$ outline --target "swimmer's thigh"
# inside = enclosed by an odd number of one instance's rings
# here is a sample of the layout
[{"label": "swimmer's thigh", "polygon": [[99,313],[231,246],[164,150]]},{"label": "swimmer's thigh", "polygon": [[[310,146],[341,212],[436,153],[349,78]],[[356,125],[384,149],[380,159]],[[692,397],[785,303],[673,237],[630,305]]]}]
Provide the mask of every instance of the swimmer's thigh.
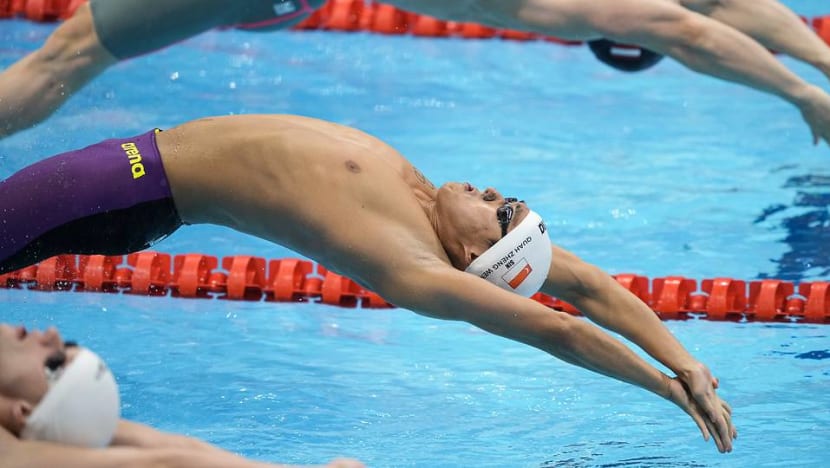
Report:
[{"label": "swimmer's thigh", "polygon": [[91,0],[90,3],[96,31],[104,47],[114,56],[120,59],[124,59],[147,53],[159,49],[217,27],[264,20],[274,16],[274,6],[276,2],[272,0]]}]

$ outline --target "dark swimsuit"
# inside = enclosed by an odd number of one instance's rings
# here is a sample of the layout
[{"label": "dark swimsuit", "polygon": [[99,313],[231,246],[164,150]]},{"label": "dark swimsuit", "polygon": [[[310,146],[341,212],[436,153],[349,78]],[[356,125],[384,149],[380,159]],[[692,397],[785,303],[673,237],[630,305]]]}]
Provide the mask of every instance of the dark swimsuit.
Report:
[{"label": "dark swimsuit", "polygon": [[91,254],[120,255],[143,249],[176,230],[182,223],[175,206],[153,131],[133,138],[107,140],[80,150],[60,154],[31,165],[0,182],[0,274],[21,268],[58,254]]},{"label": "dark swimsuit", "polygon": [[297,23],[310,14],[322,4],[323,0],[91,0],[90,4],[96,32],[103,46],[117,59],[125,59],[150,52],[220,26],[234,26],[246,29],[266,28],[271,29],[281,29]]}]

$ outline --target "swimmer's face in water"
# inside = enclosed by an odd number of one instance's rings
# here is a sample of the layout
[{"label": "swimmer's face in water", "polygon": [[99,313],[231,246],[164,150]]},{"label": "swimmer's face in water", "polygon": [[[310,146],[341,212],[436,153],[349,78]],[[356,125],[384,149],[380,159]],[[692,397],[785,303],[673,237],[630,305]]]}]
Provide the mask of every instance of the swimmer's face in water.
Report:
[{"label": "swimmer's face in water", "polygon": [[468,183],[451,182],[440,187],[437,194],[436,210],[438,218],[438,235],[454,267],[462,270],[503,236],[503,226],[508,232],[522,221],[528,215],[528,208],[524,202],[504,197],[492,187],[481,191]]},{"label": "swimmer's face in water", "polygon": [[48,389],[48,383],[45,370],[47,362],[56,368],[66,365],[73,358],[76,351],[74,347],[67,347],[57,330],[53,327],[44,331],[28,330],[24,327],[20,326],[13,327],[5,324],[0,324],[0,395],[12,399],[22,399],[34,405],[42,399]]}]

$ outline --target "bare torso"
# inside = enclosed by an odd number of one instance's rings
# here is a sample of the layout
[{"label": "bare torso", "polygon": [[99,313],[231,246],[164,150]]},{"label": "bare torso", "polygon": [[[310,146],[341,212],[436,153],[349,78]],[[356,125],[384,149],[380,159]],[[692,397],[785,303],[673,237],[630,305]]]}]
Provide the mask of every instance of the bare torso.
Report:
[{"label": "bare torso", "polygon": [[278,243],[309,257],[376,290],[383,289],[381,284],[390,269],[450,263],[423,208],[435,198],[435,187],[395,150],[378,140],[354,129],[313,119],[291,116],[248,115],[197,120],[158,134],[157,140],[180,216],[186,224],[209,223],[222,225]]}]

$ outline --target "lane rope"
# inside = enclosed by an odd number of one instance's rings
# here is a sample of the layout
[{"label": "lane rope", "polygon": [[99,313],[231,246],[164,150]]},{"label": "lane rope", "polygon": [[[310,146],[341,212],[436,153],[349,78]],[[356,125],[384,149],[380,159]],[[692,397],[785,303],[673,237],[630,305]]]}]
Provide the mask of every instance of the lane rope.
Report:
[{"label": "lane rope", "polygon": [[[14,272],[0,275],[0,288],[11,289],[112,293],[187,298],[249,301],[321,303],[334,306],[370,309],[395,307],[377,294],[362,287],[350,279],[327,270],[324,266],[298,258],[270,259],[246,255],[219,257],[198,253],[174,255],[153,251],[144,251],[124,256],[80,255],[60,255]],[[725,277],[697,280],[680,276],[649,278],[641,275],[622,273],[614,276],[618,283],[648,305],[663,320],[703,319],[721,321],[791,322],[798,323],[830,323],[830,282],[821,281],[796,283],[774,279],[747,281]],[[578,315],[576,307],[549,295],[538,293],[531,298],[550,308]]]},{"label": "lane rope", "polygon": [[[394,307],[378,295],[361,287],[350,279],[336,274],[313,262],[293,258],[270,260],[253,256],[218,257],[202,254],[171,255],[159,252],[145,251],[125,256],[61,255],[15,272],[0,275],[0,288],[52,291],[102,292],[174,297],[285,302],[312,302],[344,307],[385,308]],[[742,320],[768,322],[830,323],[830,282],[803,282],[798,284],[774,279],[747,281],[731,278],[691,279],[680,276],[653,278],[632,274],[619,274],[614,276],[620,284],[647,304],[664,320],[698,318],[713,320]],[[423,37],[448,37],[472,39],[542,40],[565,45],[582,45],[581,41],[569,41],[544,35],[506,29],[496,29],[473,23],[450,22],[404,11],[383,3],[363,0],[329,0],[326,4],[292,29],[299,30],[364,31],[390,35],[407,34]],[[85,0],[0,0],[0,19],[24,18],[35,22],[53,22],[69,18]],[[830,46],[830,14],[813,18],[801,18]],[[549,307],[577,315],[578,311],[572,305],[550,296],[539,293],[532,298]]]}]

